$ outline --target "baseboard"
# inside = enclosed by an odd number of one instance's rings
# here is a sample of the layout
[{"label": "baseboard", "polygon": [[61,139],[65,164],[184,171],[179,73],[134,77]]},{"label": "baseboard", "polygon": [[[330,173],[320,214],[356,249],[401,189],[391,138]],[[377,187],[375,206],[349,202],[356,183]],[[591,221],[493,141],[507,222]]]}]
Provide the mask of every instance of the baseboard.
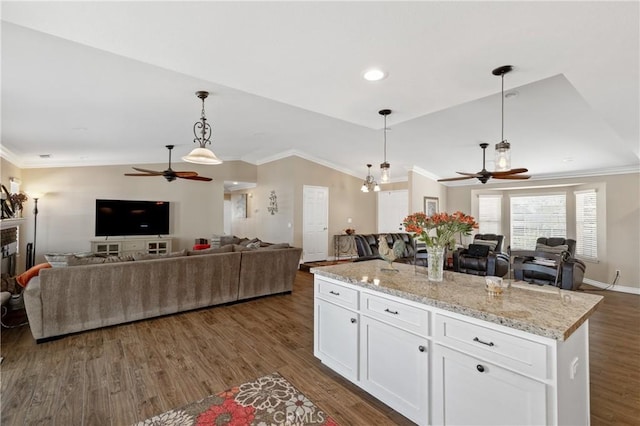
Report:
[{"label": "baseboard", "polygon": [[611,284],[601,282],[585,278],[583,281],[585,283],[602,289],[606,289],[609,291],[623,292],[626,293],[640,295],[640,288],[636,287],[633,287],[618,285],[611,286]]}]

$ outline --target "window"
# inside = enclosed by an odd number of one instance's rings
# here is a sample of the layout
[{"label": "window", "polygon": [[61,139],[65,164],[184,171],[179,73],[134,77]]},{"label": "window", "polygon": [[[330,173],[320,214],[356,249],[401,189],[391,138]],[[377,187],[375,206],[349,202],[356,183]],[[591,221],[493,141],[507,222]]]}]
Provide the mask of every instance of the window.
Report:
[{"label": "window", "polygon": [[566,196],[563,194],[547,194],[549,195],[531,196],[514,196],[510,198],[511,210],[511,247],[514,249],[526,249],[531,250],[535,249],[536,241],[538,237],[566,237]]},{"label": "window", "polygon": [[576,208],[576,255],[586,258],[597,260],[597,221],[596,190],[591,190],[575,192]]},{"label": "window", "polygon": [[478,213],[479,233],[484,234],[488,233],[501,234],[501,212],[502,208],[500,195],[479,195],[478,204]]}]

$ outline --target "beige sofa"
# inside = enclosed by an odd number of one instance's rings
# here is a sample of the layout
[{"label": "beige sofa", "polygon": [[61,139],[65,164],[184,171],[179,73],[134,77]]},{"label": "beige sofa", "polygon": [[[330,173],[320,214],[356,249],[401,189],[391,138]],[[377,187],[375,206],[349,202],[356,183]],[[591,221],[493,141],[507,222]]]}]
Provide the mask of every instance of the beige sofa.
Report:
[{"label": "beige sofa", "polygon": [[235,245],[235,251],[122,262],[61,267],[41,270],[39,276],[31,279],[24,293],[24,301],[33,337],[38,341],[61,335],[221,304],[272,294],[291,292],[302,250],[298,248],[263,248],[251,250]]}]

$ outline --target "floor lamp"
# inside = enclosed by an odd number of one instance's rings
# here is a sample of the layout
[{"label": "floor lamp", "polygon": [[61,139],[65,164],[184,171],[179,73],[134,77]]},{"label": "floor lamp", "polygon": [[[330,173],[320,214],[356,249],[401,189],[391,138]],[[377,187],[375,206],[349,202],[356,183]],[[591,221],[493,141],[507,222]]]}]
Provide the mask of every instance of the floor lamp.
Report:
[{"label": "floor lamp", "polygon": [[31,253],[31,258],[29,259],[30,267],[35,265],[36,244],[37,232],[37,226],[38,204],[38,197],[34,197],[34,200],[35,204],[33,212],[34,216],[34,226],[33,245]]}]

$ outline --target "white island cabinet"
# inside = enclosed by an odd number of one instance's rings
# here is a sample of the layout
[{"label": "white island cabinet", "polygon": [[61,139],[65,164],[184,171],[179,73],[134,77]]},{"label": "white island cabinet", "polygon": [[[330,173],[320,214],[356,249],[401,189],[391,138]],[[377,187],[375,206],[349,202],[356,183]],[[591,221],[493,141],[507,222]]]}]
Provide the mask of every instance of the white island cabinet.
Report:
[{"label": "white island cabinet", "polygon": [[603,297],[564,291],[550,287],[545,290],[516,283],[499,297],[486,295],[483,277],[446,272],[444,282],[432,283],[410,265],[397,265],[399,272],[382,271],[386,264],[382,261],[368,261],[312,269],[315,285],[314,355],[328,366],[411,420],[421,425],[589,425],[588,319]]}]

